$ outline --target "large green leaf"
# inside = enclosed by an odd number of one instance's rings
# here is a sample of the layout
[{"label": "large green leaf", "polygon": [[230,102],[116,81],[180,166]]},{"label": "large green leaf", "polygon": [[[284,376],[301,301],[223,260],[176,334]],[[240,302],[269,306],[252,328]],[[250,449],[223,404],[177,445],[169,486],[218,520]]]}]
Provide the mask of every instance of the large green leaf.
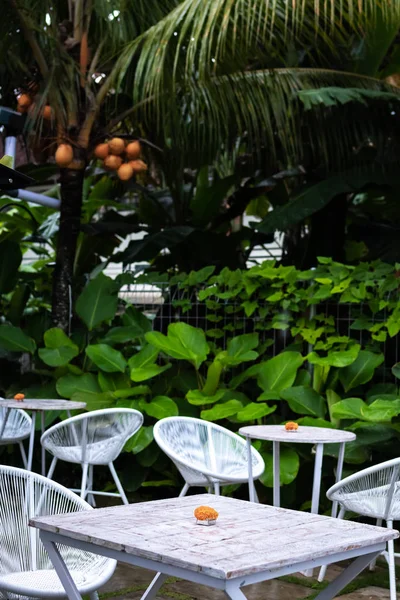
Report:
[{"label": "large green leaf", "polygon": [[311,364],[316,364],[322,366],[331,366],[341,368],[351,365],[357,358],[359,354],[360,350],[360,344],[353,344],[348,350],[338,351],[329,352],[326,357],[320,357],[316,352],[312,352],[306,357],[307,361]]},{"label": "large green leaf", "polygon": [[63,398],[70,399],[74,393],[78,392],[86,395],[100,394],[102,390],[99,385],[96,376],[91,373],[87,373],[80,375],[68,374],[59,378],[57,381],[56,386],[58,394]]},{"label": "large green leaf", "polygon": [[102,322],[111,320],[115,315],[118,303],[118,289],[114,281],[110,278],[101,273],[97,277],[89,282],[78,298],[76,304],[76,311],[90,331]]},{"label": "large green leaf", "polygon": [[119,327],[111,328],[107,333],[103,341],[108,344],[124,344],[130,342],[132,342],[143,335],[143,332],[140,327],[132,326],[121,326]]},{"label": "large green leaf", "polygon": [[389,421],[400,414],[400,400],[376,400],[370,405],[367,404],[359,398],[348,398],[333,405],[332,410],[332,417],[339,419],[354,419],[362,421],[377,422],[384,422]]},{"label": "large green leaf", "polygon": [[238,400],[233,399],[221,404],[216,404],[213,408],[201,411],[201,418],[205,420],[212,421],[217,421],[222,419],[227,418],[236,414],[243,408],[243,404]]},{"label": "large green leaf", "polygon": [[377,367],[383,362],[384,358],[383,354],[376,354],[366,350],[360,351],[356,360],[350,365],[340,370],[339,378],[346,392],[353,388],[357,387],[358,385],[366,383],[371,380]]},{"label": "large green leaf", "polygon": [[248,404],[244,408],[237,413],[236,419],[241,422],[253,421],[259,419],[272,413],[276,410],[276,405],[270,406],[265,403],[256,403],[252,402]]},{"label": "large green leaf", "polygon": [[0,243],[0,294],[8,293],[14,289],[17,279],[18,270],[22,261],[22,254],[20,246],[16,241],[7,240]]},{"label": "large green leaf", "polygon": [[138,432],[127,441],[123,449],[128,452],[132,452],[133,454],[137,454],[144,450],[148,446],[150,445],[154,438],[153,433],[153,426],[142,426]]},{"label": "large green leaf", "polygon": [[64,331],[58,328],[51,328],[45,332],[44,337],[45,348],[39,349],[38,353],[41,360],[50,366],[54,367],[65,366],[74,358],[79,354],[79,349],[65,333]]},{"label": "large green leaf", "polygon": [[237,175],[231,175],[223,179],[218,180],[209,185],[209,166],[201,168],[197,179],[196,192],[190,204],[193,215],[195,225],[205,225],[220,212],[222,201],[237,180]]},{"label": "large green leaf", "polygon": [[186,395],[186,398],[191,405],[200,406],[208,404],[214,404],[222,399],[226,394],[227,390],[223,389],[218,391],[213,395],[205,395],[202,391],[198,390],[189,390]]},{"label": "large green leaf", "polygon": [[218,354],[217,359],[225,366],[235,366],[245,362],[256,360],[259,355],[254,349],[258,346],[259,340],[258,333],[253,333],[249,334],[244,334],[233,338],[228,342],[226,351]]},{"label": "large green leaf", "polygon": [[287,351],[279,354],[273,358],[262,364],[258,376],[258,385],[265,391],[275,391],[280,392],[293,384],[299,367],[303,364],[304,359],[299,352]]},{"label": "large green leaf", "polygon": [[176,416],[179,414],[179,410],[177,404],[170,398],[166,396],[157,396],[149,402],[144,401],[146,400],[141,400],[139,406],[141,411],[146,413],[146,414],[159,420],[168,417],[172,416]]},{"label": "large green leaf", "polygon": [[87,355],[95,365],[104,371],[109,373],[118,372],[124,372],[127,366],[127,363],[121,352],[117,351],[106,344],[87,345],[86,352]]},{"label": "large green leaf", "polygon": [[142,338],[146,333],[152,329],[151,321],[140,311],[136,308],[131,305],[126,308],[126,309],[122,317],[122,322],[125,327],[134,327],[139,332]]},{"label": "large green leaf", "polygon": [[309,415],[315,417],[324,418],[326,411],[326,404],[324,398],[313,389],[305,386],[297,386],[286,389],[281,392],[281,397],[287,401],[292,411],[299,414]]},{"label": "large green leaf", "polygon": [[10,351],[23,352],[28,352],[33,354],[36,348],[36,344],[34,340],[26,335],[21,328],[10,325],[0,325],[0,347]]},{"label": "large green leaf", "polygon": [[174,358],[181,360],[189,360],[197,370],[205,360],[209,352],[209,347],[203,330],[191,326],[185,323],[182,322],[178,323],[169,324],[167,336],[157,332],[150,332],[145,335],[147,341],[159,350]]},{"label": "large green leaf", "polygon": [[[289,448],[281,448],[280,453],[280,481],[281,485],[288,485],[296,478],[299,468],[299,457],[296,451]],[[273,457],[272,453],[262,452],[261,453],[265,463],[265,470],[260,479],[264,486],[271,488],[273,487]]]},{"label": "large green leaf", "polygon": [[99,370],[98,377],[98,382],[100,387],[103,392],[107,392],[109,391],[114,392],[117,390],[123,389],[129,387],[130,383],[125,373],[118,372],[110,373],[106,373]]},{"label": "large green leaf", "polygon": [[149,344],[128,360],[128,364],[131,371],[130,372],[131,379],[136,382],[144,381],[152,378],[160,374],[173,366],[169,363],[163,366],[157,365],[155,361],[157,360],[159,354],[159,350],[151,345]]},{"label": "large green leaf", "polygon": [[349,193],[353,193],[362,189],[368,184],[373,183],[381,185],[387,185],[388,180],[388,176],[383,168],[375,168],[369,167],[363,170],[358,167],[323,180],[318,183],[308,187],[287,204],[278,207],[268,214],[264,220],[256,226],[258,230],[267,233],[271,233],[277,230],[282,231],[288,229],[307,218],[324,207],[335,197],[341,194]]}]

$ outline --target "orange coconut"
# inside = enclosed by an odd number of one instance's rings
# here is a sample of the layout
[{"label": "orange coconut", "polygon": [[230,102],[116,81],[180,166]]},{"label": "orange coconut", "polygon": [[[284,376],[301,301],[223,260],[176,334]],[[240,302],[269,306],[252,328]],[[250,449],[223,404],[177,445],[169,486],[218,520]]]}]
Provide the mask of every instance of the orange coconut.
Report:
[{"label": "orange coconut", "polygon": [[111,153],[115,155],[119,155],[123,153],[125,149],[125,143],[123,139],[121,138],[115,137],[108,142],[108,146]]},{"label": "orange coconut", "polygon": [[122,163],[122,161],[121,157],[117,156],[111,154],[106,157],[103,164],[104,164],[105,168],[106,168],[110,170],[118,170]]},{"label": "orange coconut", "polygon": [[94,151],[94,154],[96,158],[104,160],[108,155],[109,153],[109,147],[107,143],[102,143],[97,145]]},{"label": "orange coconut", "polygon": [[141,147],[140,142],[136,140],[128,144],[125,151],[126,151],[127,158],[131,160],[135,160],[139,158],[141,151]]},{"label": "orange coconut", "polygon": [[130,164],[132,168],[134,173],[138,173],[143,172],[147,170],[147,165],[142,160],[138,159],[139,160],[130,161],[129,164]]},{"label": "orange coconut", "polygon": [[56,162],[61,168],[66,167],[72,162],[73,158],[73,149],[71,145],[65,143],[59,145],[56,151],[55,156]]},{"label": "orange coconut", "polygon": [[117,173],[119,178],[123,181],[126,181],[132,178],[134,172],[132,166],[128,163],[123,163],[119,168]]}]

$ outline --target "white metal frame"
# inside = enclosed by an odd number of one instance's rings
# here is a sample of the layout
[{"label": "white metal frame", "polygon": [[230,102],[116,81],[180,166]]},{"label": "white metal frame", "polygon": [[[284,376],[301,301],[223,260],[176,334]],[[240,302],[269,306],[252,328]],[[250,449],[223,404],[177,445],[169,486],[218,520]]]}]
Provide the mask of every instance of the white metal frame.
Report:
[{"label": "white metal frame", "polygon": [[[239,445],[245,447],[246,441],[241,437],[235,433],[215,423],[191,417],[169,417],[159,420],[154,426],[153,432],[155,441],[163,451],[175,464],[186,481],[179,495],[181,497],[185,496],[190,487],[194,487],[205,486],[214,491],[216,495],[220,495],[220,486],[242,483],[246,483],[249,481],[247,473],[244,477],[226,476],[217,470],[209,469],[205,467],[200,470],[187,461],[167,443],[165,441],[162,434],[162,428],[169,423],[174,422],[184,422],[206,426],[209,430],[214,429],[233,439]],[[257,464],[256,470],[252,465],[252,479],[257,479],[262,475],[265,469],[265,464],[263,458],[255,448],[251,447],[250,462],[255,459]],[[205,481],[198,484],[188,481],[185,475],[185,469],[199,474]],[[252,487],[254,490],[254,483]]]},{"label": "white metal frame", "polygon": [[167,577],[174,576],[189,581],[224,591],[226,597],[232,600],[243,600],[247,599],[241,588],[248,585],[272,579],[332,562],[332,558],[336,561],[356,558],[349,566],[317,596],[315,600],[331,600],[376,558],[385,547],[385,543],[377,543],[367,547],[347,550],[334,556],[326,557],[305,561],[277,569],[268,570],[227,580],[214,577],[198,572],[170,565],[154,560],[141,558],[127,553],[123,550],[113,550],[97,544],[80,541],[58,533],[41,530],[40,536],[70,600],[83,600],[75,585],[58,549],[57,544],[69,545],[86,551],[100,554],[131,565],[140,567],[158,572],[140,600],[153,600]]},{"label": "white metal frame", "polygon": [[[94,505],[94,495],[103,496],[120,497],[124,504],[129,504],[128,500],[114,466],[113,462],[117,456],[111,458],[106,458],[102,461],[91,462],[87,457],[87,449],[90,444],[87,444],[87,438],[84,436],[81,446],[82,451],[81,455],[82,461],[64,458],[59,460],[65,460],[77,464],[81,464],[82,470],[81,488],[71,490],[80,493],[81,498],[89,497]],[[84,421],[89,421],[100,416],[110,416],[120,414],[125,414],[135,416],[137,420],[137,425],[128,431],[125,436],[121,437],[117,455],[121,452],[127,440],[131,437],[139,430],[143,423],[143,415],[137,410],[126,408],[111,408],[102,410],[93,411],[72,417],[57,424],[45,431],[41,437],[41,441],[42,447],[52,454],[53,458],[47,476],[51,480],[53,477],[56,465],[59,459],[56,453],[56,449],[50,442],[53,435],[60,430],[67,428],[71,428],[72,436],[76,438],[76,434],[75,425]],[[94,465],[107,465],[111,473],[113,479],[118,491],[118,493],[93,490],[93,469]],[[79,445],[78,439],[76,444]]]},{"label": "white metal frame", "polygon": [[[17,498],[23,507],[24,516],[18,515],[14,533],[15,537],[29,540],[28,544],[23,546],[22,552],[26,552],[26,556],[21,555],[21,548],[17,547],[17,554],[13,557],[12,550],[8,550],[5,571],[0,568],[0,597],[32,597],[32,571],[36,571],[44,585],[42,589],[35,587],[34,592],[35,597],[56,599],[66,597],[62,589],[54,589],[51,583],[54,571],[46,565],[39,567],[43,560],[44,551],[40,547],[40,538],[35,531],[29,528],[28,521],[36,516],[43,516],[43,512],[48,515],[52,515],[52,508],[58,513],[69,510],[73,512],[92,510],[90,505],[65,487],[38,474],[14,467],[0,465],[0,482],[5,482],[5,490],[15,493],[22,492],[24,496]],[[117,563],[113,560],[105,560],[100,556],[88,556],[82,554],[82,561],[87,573],[91,572],[91,578],[79,587],[83,594],[89,594],[91,600],[98,600],[97,590],[107,582],[113,574]],[[1,512],[4,522],[0,521],[0,536],[5,525],[6,529],[5,540],[9,536],[13,523],[13,502],[4,491],[0,502],[3,506]],[[64,553],[74,564],[77,557],[68,554],[68,547]],[[0,563],[6,550],[1,548]],[[9,574],[17,576],[10,579]],[[55,508],[52,503],[57,499]],[[26,570],[21,568],[22,564]]]},{"label": "white metal frame", "polygon": [[[387,491],[385,507],[381,518],[376,518],[376,524],[380,526],[384,520],[388,528],[393,528],[393,522],[394,518],[398,519],[400,515],[394,514],[393,507],[393,502],[395,494],[399,490],[400,470],[400,458],[396,458],[370,467],[353,474],[335,483],[327,492],[328,499],[333,500],[341,506],[340,511],[337,518],[345,519],[346,509],[336,495],[343,487],[354,482],[366,480],[372,475],[378,474],[384,470],[393,468],[393,472],[390,483],[387,487]],[[397,600],[396,588],[395,557],[400,557],[400,553],[395,553],[393,539],[387,542],[387,548],[384,548],[381,554],[385,557],[389,568],[390,594],[390,600]],[[321,568],[319,575],[318,581],[322,582],[326,574],[327,564]],[[367,516],[376,516],[368,514],[368,510],[358,513]],[[370,564],[371,571],[375,566],[375,558]]]},{"label": "white metal frame", "polygon": [[18,443],[20,450],[24,467],[24,468],[28,468],[28,463],[25,451],[23,444],[23,440],[27,439],[30,435],[32,430],[32,420],[30,416],[24,411],[19,409],[16,410],[16,418],[20,418],[24,420],[27,425],[27,429],[26,433],[21,431],[20,435],[9,437],[3,437],[6,430],[6,426],[9,421],[9,413],[10,409],[6,409],[0,408],[0,445],[5,445]]}]

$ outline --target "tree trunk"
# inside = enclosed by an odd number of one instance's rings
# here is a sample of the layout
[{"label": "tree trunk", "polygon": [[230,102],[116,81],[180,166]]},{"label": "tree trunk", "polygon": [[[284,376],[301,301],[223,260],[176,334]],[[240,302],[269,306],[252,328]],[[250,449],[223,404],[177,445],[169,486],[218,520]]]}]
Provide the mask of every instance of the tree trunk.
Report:
[{"label": "tree trunk", "polygon": [[77,241],[80,229],[84,173],[84,168],[80,169],[62,169],[60,178],[61,190],[61,201],[60,220],[53,285],[52,302],[52,318],[54,326],[61,328],[65,331],[69,330],[71,312],[72,284]]}]

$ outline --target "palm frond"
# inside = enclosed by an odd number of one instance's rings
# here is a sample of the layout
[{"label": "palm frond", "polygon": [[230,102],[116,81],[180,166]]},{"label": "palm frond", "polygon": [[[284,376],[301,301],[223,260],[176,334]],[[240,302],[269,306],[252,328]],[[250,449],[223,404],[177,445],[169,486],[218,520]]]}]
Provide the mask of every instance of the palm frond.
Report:
[{"label": "palm frond", "polygon": [[373,0],[293,0],[183,0],[174,10],[126,48],[117,66],[122,77],[128,66],[139,54],[134,85],[135,98],[160,95],[168,86],[174,90],[171,81],[194,78],[199,81],[203,81],[212,75],[218,75],[246,68],[250,60],[260,56],[264,60],[273,56],[283,59],[286,54],[289,39],[300,40],[302,44],[316,47],[321,54],[328,46],[331,51],[345,42],[351,32],[356,32],[361,37],[383,16],[389,22],[400,17],[400,3],[396,1]]},{"label": "palm frond", "polygon": [[[278,69],[217,77],[201,85],[191,85],[180,89],[173,102],[164,96],[160,112],[158,103],[144,105],[141,115],[153,136],[170,140],[169,147],[178,150],[189,163],[200,164],[212,160],[222,147],[233,148],[240,137],[250,154],[269,165],[273,172],[278,168],[301,164],[325,165],[327,170],[362,161],[363,157],[358,150],[366,146],[375,148],[375,155],[388,151],[388,139],[400,139],[399,125],[391,113],[400,99],[400,90],[369,77],[320,69]],[[305,110],[303,98],[314,94],[313,110]],[[341,103],[339,89],[345,96],[348,88],[353,91],[346,96],[346,104]],[[324,101],[316,101],[320,88],[325,89]],[[400,154],[394,152],[392,160]],[[331,100],[327,100],[329,92]]]}]

